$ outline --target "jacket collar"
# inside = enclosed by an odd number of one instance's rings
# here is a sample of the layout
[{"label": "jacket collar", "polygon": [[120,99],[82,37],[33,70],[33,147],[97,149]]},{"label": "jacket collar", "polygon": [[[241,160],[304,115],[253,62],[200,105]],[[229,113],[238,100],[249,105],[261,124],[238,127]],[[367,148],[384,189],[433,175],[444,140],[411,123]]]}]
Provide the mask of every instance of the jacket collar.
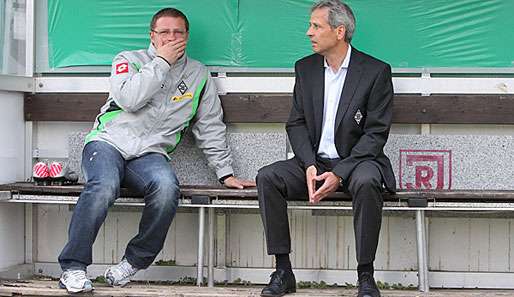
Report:
[{"label": "jacket collar", "polygon": [[[361,77],[362,71],[362,58],[360,52],[354,48],[350,46],[349,49],[350,52],[346,56],[341,66],[348,68],[345,81],[339,102],[338,110],[336,114],[335,129],[336,132],[349,106]],[[314,104],[314,112],[316,127],[316,132],[318,137],[317,142],[321,136],[322,126],[323,120],[324,100],[325,70],[325,58],[321,55],[316,55],[316,59],[314,63],[316,69],[313,73],[313,78],[312,80],[314,88],[313,96]]]},{"label": "jacket collar", "polygon": [[335,128],[336,132],[340,124],[351,103],[353,96],[361,78],[362,74],[362,56],[360,52],[353,48],[352,47],[351,55],[349,63],[348,70],[339,103],[338,110],[336,115]]}]

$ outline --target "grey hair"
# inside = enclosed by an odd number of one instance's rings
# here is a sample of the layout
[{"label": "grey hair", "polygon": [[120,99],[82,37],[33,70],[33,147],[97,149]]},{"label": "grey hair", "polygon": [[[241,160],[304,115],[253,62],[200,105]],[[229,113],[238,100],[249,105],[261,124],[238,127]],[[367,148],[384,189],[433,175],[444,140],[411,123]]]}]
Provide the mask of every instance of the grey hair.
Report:
[{"label": "grey hair", "polygon": [[344,38],[346,42],[350,43],[352,39],[355,28],[355,17],[351,8],[346,4],[338,0],[321,0],[312,5],[311,12],[317,9],[328,8],[328,22],[331,28],[335,29],[341,25],[345,27],[345,36]]}]

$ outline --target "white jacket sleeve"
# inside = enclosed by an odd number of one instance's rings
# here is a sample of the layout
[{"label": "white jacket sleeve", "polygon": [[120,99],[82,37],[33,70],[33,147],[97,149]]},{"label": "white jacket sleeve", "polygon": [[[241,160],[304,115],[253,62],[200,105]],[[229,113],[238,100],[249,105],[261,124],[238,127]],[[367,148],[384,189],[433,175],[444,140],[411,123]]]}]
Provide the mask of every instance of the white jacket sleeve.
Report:
[{"label": "white jacket sleeve", "polygon": [[207,81],[205,85],[203,95],[200,100],[194,123],[192,127],[192,132],[196,140],[196,144],[203,152],[207,159],[209,166],[214,169],[218,178],[231,174],[233,174],[231,152],[226,140],[226,127],[223,121],[223,113],[221,103],[216,91],[216,87],[211,76],[207,72]]}]

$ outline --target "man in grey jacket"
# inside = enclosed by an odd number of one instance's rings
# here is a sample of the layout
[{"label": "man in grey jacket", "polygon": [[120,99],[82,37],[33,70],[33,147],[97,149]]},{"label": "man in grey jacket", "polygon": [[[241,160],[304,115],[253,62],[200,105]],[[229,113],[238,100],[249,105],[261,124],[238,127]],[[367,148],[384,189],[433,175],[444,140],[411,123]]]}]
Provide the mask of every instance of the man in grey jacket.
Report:
[{"label": "man in grey jacket", "polygon": [[69,239],[59,257],[59,262],[63,271],[59,285],[73,293],[93,290],[92,282],[86,277],[86,267],[92,263],[92,247],[100,227],[106,218],[108,208],[119,196],[120,186],[125,185],[143,194],[145,205],[139,227],[139,233],[128,243],[122,262],[105,270],[106,281],[113,286],[124,286],[136,272],[149,266],[163,247],[166,235],[176,211],[180,194],[177,177],[169,163],[170,155],[179,143],[184,132],[190,125],[197,144],[202,150],[221,183],[230,188],[242,188],[256,185],[253,181],[240,180],[233,175],[232,160],[226,141],[221,104],[213,81],[204,65],[188,57],[185,53],[189,35],[189,25],[186,15],[173,8],[164,8],[153,16],[150,26],[151,43],[148,49],[122,52],[115,57],[112,64],[109,98],[97,117],[92,131],[88,134],[82,157],[82,166],[86,183],[75,208],[69,228]]}]

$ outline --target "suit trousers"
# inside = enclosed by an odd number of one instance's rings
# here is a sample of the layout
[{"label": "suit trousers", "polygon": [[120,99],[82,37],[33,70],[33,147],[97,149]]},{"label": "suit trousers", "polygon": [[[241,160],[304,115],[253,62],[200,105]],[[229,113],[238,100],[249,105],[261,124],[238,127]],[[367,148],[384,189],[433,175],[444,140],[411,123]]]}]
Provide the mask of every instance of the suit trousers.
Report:
[{"label": "suit trousers", "polygon": [[[261,216],[264,226],[267,245],[268,255],[287,254],[291,252],[291,243],[287,210],[287,200],[308,200],[305,169],[298,159],[294,158],[289,160],[279,161],[260,169],[257,176],[258,196]],[[382,176],[376,164],[372,161],[363,161],[355,168],[350,177],[344,184],[344,188],[338,189],[349,192],[352,197],[353,218],[357,261],[360,265],[374,262],[379,236],[382,216],[383,198]],[[331,171],[338,160],[323,159],[318,158],[316,166],[318,175],[324,172]]]}]

